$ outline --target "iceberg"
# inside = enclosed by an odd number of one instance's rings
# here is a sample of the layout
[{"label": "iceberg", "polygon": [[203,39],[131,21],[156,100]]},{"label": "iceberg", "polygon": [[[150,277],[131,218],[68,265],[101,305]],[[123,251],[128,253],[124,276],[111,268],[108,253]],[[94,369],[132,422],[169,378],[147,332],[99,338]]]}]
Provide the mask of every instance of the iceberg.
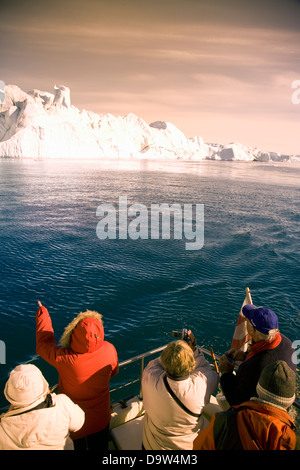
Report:
[{"label": "iceberg", "polygon": [[7,85],[4,89],[4,100],[0,100],[0,157],[37,158],[137,159],[186,160],[198,161],[203,159],[233,161],[300,161],[300,156],[290,156],[246,147],[238,143],[231,143],[227,145],[205,143],[201,136],[188,137],[172,123],[159,120],[148,124],[141,118],[132,113],[123,117],[110,114],[98,114],[84,109],[80,110],[71,104],[71,89],[63,85],[55,85],[52,93],[35,89],[25,92],[15,85]]}]

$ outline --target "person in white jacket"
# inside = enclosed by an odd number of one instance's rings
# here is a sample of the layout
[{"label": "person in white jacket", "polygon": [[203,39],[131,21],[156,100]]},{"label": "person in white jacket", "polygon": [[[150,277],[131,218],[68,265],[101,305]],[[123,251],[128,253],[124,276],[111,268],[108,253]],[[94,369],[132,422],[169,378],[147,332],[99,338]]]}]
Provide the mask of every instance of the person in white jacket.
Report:
[{"label": "person in white jacket", "polygon": [[24,364],[16,367],[11,372],[4,391],[5,396],[11,405],[8,411],[0,416],[0,450],[74,450],[73,442],[69,436],[69,431],[76,431],[81,428],[84,423],[85,415],[81,408],[75,404],[64,394],[51,394],[48,383],[39,369],[32,364]]},{"label": "person in white jacket", "polygon": [[[143,400],[145,412],[143,423],[143,449],[148,450],[191,450],[195,439],[200,431],[208,424],[201,414],[203,408],[210,401],[210,397],[218,385],[218,376],[196,345],[194,336],[190,330],[188,342],[181,340],[170,342],[162,353],[160,357],[149,362],[143,373],[142,382]],[[175,393],[175,399],[171,394]]]}]

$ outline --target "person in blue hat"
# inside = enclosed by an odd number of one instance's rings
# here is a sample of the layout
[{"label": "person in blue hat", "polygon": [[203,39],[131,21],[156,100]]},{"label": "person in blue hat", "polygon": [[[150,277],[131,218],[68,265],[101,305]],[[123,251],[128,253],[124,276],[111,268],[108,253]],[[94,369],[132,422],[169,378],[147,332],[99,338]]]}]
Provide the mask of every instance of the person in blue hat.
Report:
[{"label": "person in blue hat", "polygon": [[[296,365],[292,360],[292,356],[294,352],[291,341],[286,337],[280,333],[278,325],[278,317],[271,309],[263,307],[257,307],[254,305],[245,305],[242,310],[243,314],[247,319],[247,330],[252,339],[251,345],[248,351],[245,353],[240,350],[232,349],[228,351],[220,358],[219,367],[221,373],[220,384],[223,392],[230,406],[238,405],[256,396],[256,387],[261,373],[265,366],[279,360],[285,361],[292,370],[296,372]],[[236,361],[241,361],[235,375],[233,372]]]}]

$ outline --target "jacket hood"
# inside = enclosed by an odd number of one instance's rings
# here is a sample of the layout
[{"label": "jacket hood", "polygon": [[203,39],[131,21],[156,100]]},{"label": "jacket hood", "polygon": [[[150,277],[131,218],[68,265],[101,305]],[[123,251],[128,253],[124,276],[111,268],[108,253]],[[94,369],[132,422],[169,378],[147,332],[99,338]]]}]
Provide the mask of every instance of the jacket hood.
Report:
[{"label": "jacket hood", "polygon": [[79,314],[76,318],[72,320],[66,328],[60,340],[61,347],[67,347],[78,353],[90,353],[96,351],[102,346],[104,339],[104,330],[102,322],[102,315],[96,312],[87,310],[87,311]]}]

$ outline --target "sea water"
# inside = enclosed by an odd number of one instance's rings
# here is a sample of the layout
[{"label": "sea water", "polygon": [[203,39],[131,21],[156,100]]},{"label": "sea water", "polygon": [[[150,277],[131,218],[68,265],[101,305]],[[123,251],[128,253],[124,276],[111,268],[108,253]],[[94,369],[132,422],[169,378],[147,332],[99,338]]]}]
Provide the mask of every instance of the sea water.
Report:
[{"label": "sea water", "polygon": [[[0,368],[0,407],[7,404],[2,392],[10,370],[20,363],[31,362],[40,367],[51,386],[57,382],[56,371],[35,355],[35,315],[38,299],[49,309],[57,341],[65,327],[80,311],[95,310],[103,315],[106,339],[115,345],[120,361],[161,346],[172,340],[172,330],[192,329],[198,343],[220,355],[230,346],[238,314],[245,296],[245,288],[250,287],[254,304],[270,307],[278,314],[281,331],[293,341],[300,341],[299,242],[299,203],[300,165],[250,162],[116,161],[22,160],[2,159],[0,163],[0,222],[0,339],[3,347]],[[98,207],[107,203],[118,210],[119,197],[126,198],[128,206],[138,204],[151,210],[152,204],[204,205],[203,242],[201,249],[187,250],[185,237],[175,239],[171,232],[169,239],[145,237],[120,239],[117,234],[115,238],[100,239],[97,235]],[[128,223],[136,219],[131,214]]]}]

